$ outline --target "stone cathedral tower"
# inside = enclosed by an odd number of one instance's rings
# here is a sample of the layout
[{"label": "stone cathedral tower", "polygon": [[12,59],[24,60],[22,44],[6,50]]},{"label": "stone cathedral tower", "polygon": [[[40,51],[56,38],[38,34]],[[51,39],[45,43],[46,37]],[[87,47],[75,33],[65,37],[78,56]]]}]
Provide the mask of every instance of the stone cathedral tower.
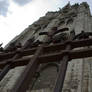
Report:
[{"label": "stone cathedral tower", "polygon": [[[68,39],[72,39],[74,36],[75,35],[79,34],[82,31],[88,32],[92,32],[92,17],[90,13],[89,5],[85,2],[82,2],[84,3],[71,5],[69,3],[64,7],[58,11],[54,12],[48,12],[45,16],[41,17],[38,21],[35,22],[27,28],[19,35],[14,38],[5,48],[6,49],[9,47],[10,43],[15,42],[16,44],[21,43],[22,43],[22,47],[28,40],[31,41],[28,39],[34,38],[32,42],[37,43],[37,41],[44,43],[49,43],[49,37],[46,35],[38,35],[42,32],[52,32],[53,30],[53,28],[57,28],[57,30],[67,30],[61,33],[57,33],[54,37],[54,40],[61,41],[62,43]],[[64,83],[63,90],[62,92],[92,92],[92,58],[82,58],[80,59],[75,59],[68,63],[68,66]],[[52,64],[48,64],[49,66],[44,65],[40,65],[41,68],[42,66],[42,70],[40,71],[40,75],[37,79],[33,81],[33,85],[31,85],[27,91],[27,92],[31,92],[30,91],[31,86],[33,90],[32,92],[52,92],[54,85],[56,81],[58,70],[59,63],[56,63]],[[5,77],[1,80],[0,85],[0,92],[10,92],[18,78],[21,74],[23,70],[24,70],[26,66],[20,66],[22,67],[17,67],[13,69],[10,70]],[[54,44],[52,43],[51,43],[49,44]],[[82,49],[80,48],[79,48],[77,49]]]}]

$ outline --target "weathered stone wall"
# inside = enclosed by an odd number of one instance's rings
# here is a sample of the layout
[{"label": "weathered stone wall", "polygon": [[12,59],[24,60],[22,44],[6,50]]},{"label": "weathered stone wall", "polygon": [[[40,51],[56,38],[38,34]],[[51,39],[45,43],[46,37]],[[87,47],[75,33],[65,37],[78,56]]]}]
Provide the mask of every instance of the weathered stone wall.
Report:
[{"label": "weathered stone wall", "polygon": [[[47,16],[42,17],[37,21],[35,22],[23,31],[17,38],[17,43],[20,42],[23,44],[30,38],[33,36],[35,36],[35,40],[39,40],[38,39],[42,41],[45,41],[49,38],[46,36],[39,36],[39,32],[45,32],[49,31],[50,32],[52,27],[58,27],[58,29],[64,28],[67,27],[69,28],[68,36],[70,33],[70,31],[74,30],[76,34],[80,33],[83,30],[87,32],[90,32],[92,29],[92,17],[91,17],[89,8],[87,4],[88,3],[83,3],[79,5],[77,4],[76,4],[72,6],[68,4],[62,9],[57,12],[49,12],[45,15]],[[69,62],[67,70],[66,77],[64,83],[63,92],[91,92],[92,90],[92,65],[91,58],[84,58],[82,59],[76,59]],[[51,68],[49,67],[41,73],[41,76],[36,82],[32,92],[52,92],[54,83],[55,83],[57,72],[56,73],[56,68],[51,67]],[[26,66],[22,66],[24,67],[17,67],[9,71],[2,81],[0,83],[0,92],[9,92],[12,88],[15,83],[22,72]],[[29,87],[29,91],[26,92],[30,92],[30,88]],[[36,85],[40,85],[39,87]],[[80,49],[79,47],[78,49]],[[45,79],[47,80],[44,80]]]}]

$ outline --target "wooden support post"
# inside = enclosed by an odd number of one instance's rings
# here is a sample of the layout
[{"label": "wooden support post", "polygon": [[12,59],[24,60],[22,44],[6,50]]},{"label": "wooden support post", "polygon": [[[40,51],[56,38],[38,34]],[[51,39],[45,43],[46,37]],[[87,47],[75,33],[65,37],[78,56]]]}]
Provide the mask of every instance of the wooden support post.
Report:
[{"label": "wooden support post", "polygon": [[[54,92],[62,92],[64,82],[67,68],[68,64],[69,56],[67,53],[64,57],[63,55],[62,61],[60,63],[60,67],[57,79],[54,90]],[[70,50],[72,47],[70,43],[67,43],[66,45],[66,49],[64,50]],[[71,41],[72,39],[72,35],[70,39]]]},{"label": "wooden support post", "polygon": [[[67,55],[63,56],[61,63],[60,61],[60,66],[58,75],[57,80],[55,85],[54,92],[62,92],[62,90],[64,82],[66,72],[68,64],[69,57],[70,56]],[[66,50],[70,50],[71,49],[71,45],[67,45],[66,48]]]},{"label": "wooden support post", "polygon": [[64,82],[66,72],[68,63],[68,56],[64,56],[60,65],[59,71],[57,79],[54,90],[54,92],[62,92],[62,90]]},{"label": "wooden support post", "polygon": [[38,64],[38,60],[37,62],[38,58],[38,57],[42,51],[43,47],[42,46],[38,47],[38,48],[34,56],[30,61],[28,65],[26,67],[24,71],[19,78],[11,92],[26,92],[27,89],[29,85],[32,81],[32,79],[36,71]]}]

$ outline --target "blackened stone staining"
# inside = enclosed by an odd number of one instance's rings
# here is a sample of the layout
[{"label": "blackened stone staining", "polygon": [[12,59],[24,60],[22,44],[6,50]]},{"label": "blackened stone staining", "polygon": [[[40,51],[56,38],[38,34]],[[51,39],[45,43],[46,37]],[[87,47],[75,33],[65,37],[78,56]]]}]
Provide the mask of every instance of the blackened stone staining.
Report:
[{"label": "blackened stone staining", "polygon": [[74,40],[77,39],[86,39],[90,37],[88,36],[92,36],[92,32],[87,32],[81,31],[81,33],[75,36],[74,39]]},{"label": "blackened stone staining", "polygon": [[65,42],[68,38],[67,39],[67,34],[65,33],[59,33],[61,34],[57,34],[53,36],[53,43],[61,43]]},{"label": "blackened stone staining", "polygon": [[39,40],[38,40],[32,44],[31,47],[36,47],[42,44],[43,44],[43,42]]},{"label": "blackened stone staining", "polygon": [[77,9],[79,6],[79,4],[77,3],[71,6],[71,8],[73,8]]},{"label": "blackened stone staining", "polygon": [[52,38],[52,42],[55,43],[62,43],[68,39],[67,33],[63,33],[66,31],[70,31],[69,30],[68,28],[63,28],[61,29],[60,29],[54,32],[54,34]]},{"label": "blackened stone staining", "polygon": [[4,52],[3,46],[2,48],[3,43],[1,43],[0,46],[0,52]]},{"label": "blackened stone staining", "polygon": [[69,25],[73,23],[73,19],[71,18],[69,19],[68,19],[66,24],[68,25],[69,23]]},{"label": "blackened stone staining", "polygon": [[58,26],[63,26],[65,24],[65,20],[61,20],[58,24]]},{"label": "blackened stone staining", "polygon": [[36,78],[40,77],[40,72],[36,72],[34,77]]},{"label": "blackened stone staining", "polygon": [[67,31],[70,29],[68,28],[63,28],[58,30],[57,27],[53,27],[51,30],[53,31],[51,32],[40,32],[39,35],[42,35],[53,36],[58,33],[62,32]]},{"label": "blackened stone staining", "polygon": [[3,51],[6,52],[11,52],[15,51],[20,48],[22,47],[21,41],[20,43],[19,41],[16,45],[16,42],[11,42],[8,47],[8,48]]},{"label": "blackened stone staining", "polygon": [[77,16],[76,12],[78,11],[71,11],[73,12],[69,12],[68,15],[70,17],[77,17]]},{"label": "blackened stone staining", "polygon": [[78,80],[73,80],[70,82],[71,88],[76,90],[78,87]]},{"label": "blackened stone staining", "polygon": [[64,14],[69,12],[68,11],[67,9],[63,11]]},{"label": "blackened stone staining", "polygon": [[0,45],[0,48],[3,44],[2,42]]},{"label": "blackened stone staining", "polygon": [[31,48],[33,46],[35,39],[34,35],[32,38],[28,39],[28,48]]},{"label": "blackened stone staining", "polygon": [[89,8],[89,4],[88,6],[87,2],[83,2],[82,5],[84,5],[87,10]]},{"label": "blackened stone staining", "polygon": [[74,39],[75,35],[75,31],[73,29],[70,33],[71,39]]},{"label": "blackened stone staining", "polygon": [[16,46],[17,48],[21,48],[22,46],[21,42],[17,43]]},{"label": "blackened stone staining", "polygon": [[68,3],[63,9],[63,13],[67,13],[71,7],[70,3]]},{"label": "blackened stone staining", "polygon": [[39,35],[48,35],[48,32],[40,32]]},{"label": "blackened stone staining", "polygon": [[9,52],[16,51],[17,50],[16,43],[17,42],[11,42],[8,47],[5,51],[5,52]]},{"label": "blackened stone staining", "polygon": [[67,88],[66,90],[65,88],[63,92],[73,92],[71,90]]},{"label": "blackened stone staining", "polygon": [[62,32],[69,31],[69,28],[65,27],[65,28],[60,29],[54,32],[56,33],[53,34],[61,33]]},{"label": "blackened stone staining", "polygon": [[51,30],[53,31],[51,32],[40,32],[39,35],[46,35],[50,38],[48,42],[49,44],[50,42],[54,43],[65,42],[63,41],[67,40],[67,34],[66,33],[62,33],[62,32],[70,30],[67,28],[63,28],[58,30],[57,27],[53,27]]},{"label": "blackened stone staining", "polygon": [[43,29],[47,27],[47,24],[43,25],[42,24],[41,29]]}]

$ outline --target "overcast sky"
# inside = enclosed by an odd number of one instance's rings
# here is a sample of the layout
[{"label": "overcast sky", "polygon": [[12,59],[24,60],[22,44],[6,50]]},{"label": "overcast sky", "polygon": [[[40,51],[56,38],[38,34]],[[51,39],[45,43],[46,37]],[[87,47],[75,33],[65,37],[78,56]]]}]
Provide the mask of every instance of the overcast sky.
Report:
[{"label": "overcast sky", "polygon": [[45,15],[47,11],[54,11],[59,10],[59,6],[61,8],[68,3],[68,1],[70,1],[71,5],[72,4],[79,2],[78,3],[85,1],[88,2],[89,6],[90,4],[90,8],[92,4],[92,0],[5,0],[0,0],[0,43],[3,42],[3,46],[4,46],[12,39],[17,35],[20,33],[31,24],[35,21],[39,19],[39,17],[43,16]]}]

